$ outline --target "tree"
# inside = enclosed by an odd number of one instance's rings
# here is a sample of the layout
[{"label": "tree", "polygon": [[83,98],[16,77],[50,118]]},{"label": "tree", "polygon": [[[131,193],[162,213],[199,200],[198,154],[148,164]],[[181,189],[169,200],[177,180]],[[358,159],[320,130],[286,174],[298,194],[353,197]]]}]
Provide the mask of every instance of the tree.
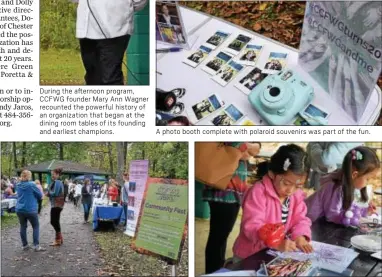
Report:
[{"label": "tree", "polygon": [[18,167],[17,155],[16,142],[13,142],[12,145],[13,156],[14,166],[14,173],[16,176]]},{"label": "tree", "polygon": [[26,142],[23,142],[22,145],[22,157],[21,166],[24,167],[26,166]]},{"label": "tree", "polygon": [[114,173],[113,164],[112,148],[112,146],[111,142],[108,142],[107,144],[108,150],[109,164],[110,168],[109,168],[112,175]]},{"label": "tree", "polygon": [[118,183],[122,185],[124,182],[122,177],[125,169],[124,150],[124,146],[123,142],[118,142],[116,143],[117,151],[117,174],[116,179]]}]

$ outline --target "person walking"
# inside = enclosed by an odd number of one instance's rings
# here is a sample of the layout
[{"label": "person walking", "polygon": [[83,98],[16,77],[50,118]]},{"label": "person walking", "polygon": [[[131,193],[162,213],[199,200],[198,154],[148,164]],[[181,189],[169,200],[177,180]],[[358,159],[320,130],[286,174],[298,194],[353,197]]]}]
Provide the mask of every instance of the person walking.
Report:
[{"label": "person walking", "polygon": [[23,250],[27,250],[30,248],[28,244],[27,237],[27,222],[29,221],[32,226],[33,230],[33,242],[35,251],[43,251],[47,250],[39,245],[39,230],[38,207],[38,201],[42,199],[42,194],[40,190],[31,180],[31,172],[27,170],[23,170],[21,174],[21,180],[16,187],[17,187],[17,196],[16,213],[18,217],[20,225],[20,234],[22,245]]},{"label": "person walking", "polygon": [[69,182],[67,178],[64,182],[64,200],[66,203],[66,199],[68,195],[69,191]]},{"label": "person walking", "polygon": [[38,199],[38,212],[39,216],[42,208],[42,203],[44,195],[43,189],[39,180],[37,180],[39,179],[35,180],[35,183],[37,187],[40,191],[42,195],[42,197],[39,201]]},{"label": "person walking", "polygon": [[75,187],[74,198],[74,203],[75,207],[77,207],[80,199],[81,198],[82,190],[82,185],[80,183],[76,183]]},{"label": "person walking", "polygon": [[61,231],[60,220],[60,216],[64,206],[65,201],[64,198],[64,186],[60,178],[61,172],[62,174],[62,169],[58,168],[51,172],[52,178],[52,182],[46,195],[50,198],[51,205],[50,222],[54,229],[56,234],[55,239],[51,246],[59,246],[63,244],[63,239]]},{"label": "person walking", "polygon": [[91,179],[85,179],[84,184],[84,185],[82,188],[81,194],[82,196],[82,201],[84,212],[84,223],[88,223],[88,220],[90,211],[92,204],[92,186],[90,180]]}]

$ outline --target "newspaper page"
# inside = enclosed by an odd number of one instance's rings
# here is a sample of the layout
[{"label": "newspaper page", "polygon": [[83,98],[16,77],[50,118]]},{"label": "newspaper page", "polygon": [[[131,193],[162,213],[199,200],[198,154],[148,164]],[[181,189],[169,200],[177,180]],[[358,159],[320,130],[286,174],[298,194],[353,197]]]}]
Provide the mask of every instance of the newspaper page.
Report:
[{"label": "newspaper page", "polygon": [[[1,276],[181,276],[263,274],[277,266],[290,266],[288,274],[299,274],[298,269],[315,269],[308,263],[302,265],[295,261],[277,261],[264,250],[265,246],[281,252],[291,250],[313,252],[311,241],[373,252],[380,251],[380,237],[362,235],[379,231],[378,218],[381,214],[382,84],[381,67],[382,1],[352,1],[315,3],[272,1],[28,0],[0,0],[0,82]],[[355,276],[375,275],[379,264],[377,259],[360,255],[354,259],[354,263],[367,261],[362,268],[350,266],[346,270]],[[322,257],[333,262],[330,251],[322,249]],[[277,233],[277,238],[266,236],[267,231]],[[333,188],[333,193],[326,193],[326,187]]]}]

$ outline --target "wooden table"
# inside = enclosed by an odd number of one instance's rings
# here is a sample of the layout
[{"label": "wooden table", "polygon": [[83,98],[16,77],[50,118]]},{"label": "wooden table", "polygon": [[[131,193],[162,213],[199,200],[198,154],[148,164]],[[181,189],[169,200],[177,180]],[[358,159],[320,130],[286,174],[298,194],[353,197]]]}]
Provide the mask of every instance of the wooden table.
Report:
[{"label": "wooden table", "polygon": [[[327,222],[323,219],[320,219],[312,224],[312,240],[349,248],[353,248],[350,242],[351,237],[357,234],[357,230],[350,227],[345,227],[332,223]],[[353,249],[361,254],[350,264],[349,268],[354,270],[353,276],[382,276],[377,274],[382,274],[382,262],[370,256],[373,253],[364,252],[355,248]],[[230,270],[257,270],[260,268],[260,264],[264,261],[266,263],[270,262],[274,257],[266,253],[268,249],[265,249],[245,259],[239,263],[228,266]]]}]

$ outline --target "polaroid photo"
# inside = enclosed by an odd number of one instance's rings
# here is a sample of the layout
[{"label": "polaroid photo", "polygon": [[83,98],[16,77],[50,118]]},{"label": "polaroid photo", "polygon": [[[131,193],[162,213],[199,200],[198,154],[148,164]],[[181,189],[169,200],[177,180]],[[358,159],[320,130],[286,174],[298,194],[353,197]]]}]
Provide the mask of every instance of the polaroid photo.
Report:
[{"label": "polaroid photo", "polygon": [[252,120],[247,117],[243,117],[242,121],[241,119],[240,122],[239,121],[238,125],[243,126],[256,126],[256,125]]},{"label": "polaroid photo", "polygon": [[232,55],[228,54],[224,52],[219,52],[218,54],[207,62],[202,69],[206,72],[212,75],[214,75],[227,63],[232,59]]},{"label": "polaroid photo", "polygon": [[209,55],[212,50],[212,49],[207,47],[203,45],[201,45],[198,50],[194,52],[186,58],[183,62],[186,64],[191,66],[195,68],[196,67]]},{"label": "polaroid photo", "polygon": [[229,63],[222,67],[212,79],[219,84],[223,86],[226,86],[230,81],[234,79],[237,74],[244,68],[244,65],[243,65],[232,60]]},{"label": "polaroid photo", "polygon": [[[159,40],[169,44],[177,45],[182,46],[187,46],[187,38],[186,34],[184,30],[184,26],[177,2],[173,1],[156,1],[156,20],[160,36]],[[157,41],[159,37],[157,33]]]},{"label": "polaroid photo", "polygon": [[158,27],[160,35],[161,35],[162,39],[163,42],[173,44],[177,44],[178,42],[177,36],[173,27],[170,25],[159,23],[158,22]]},{"label": "polaroid photo", "polygon": [[224,103],[220,98],[218,95],[214,94],[207,98],[193,105],[192,105],[191,109],[188,110],[187,113],[191,122],[194,124],[203,119],[207,117],[213,113],[224,107]]},{"label": "polaroid photo", "polygon": [[221,31],[217,31],[214,35],[207,39],[207,40],[205,43],[205,45],[212,49],[214,49],[218,47],[228,38],[230,34]]},{"label": "polaroid photo", "polygon": [[310,126],[310,125],[304,118],[299,115],[298,114],[293,123],[293,125],[298,126]]},{"label": "polaroid photo", "polygon": [[235,123],[242,119],[244,115],[235,105],[231,104],[221,112],[215,117],[212,120],[213,125],[218,126],[231,126],[235,125]]},{"label": "polaroid photo", "polygon": [[235,84],[236,89],[237,88],[244,93],[248,95],[251,91],[265,79],[265,78],[269,75],[261,72],[263,71],[258,68],[255,68],[252,70]]},{"label": "polaroid photo", "polygon": [[313,117],[321,117],[325,119],[327,119],[328,118],[330,114],[322,108],[312,104],[309,104],[303,111],[303,113],[307,114]]},{"label": "polaroid photo", "polygon": [[285,68],[287,63],[287,55],[289,54],[285,53],[271,52],[267,61],[264,67],[264,73],[273,74],[277,73]]},{"label": "polaroid photo", "polygon": [[263,48],[263,46],[251,44],[248,44],[244,50],[240,55],[239,62],[240,60],[240,63],[251,66],[255,66],[258,59]]},{"label": "polaroid photo", "polygon": [[227,47],[226,51],[236,56],[237,55],[238,55],[241,50],[246,46],[251,39],[252,38],[241,34],[237,36],[236,39],[231,42]]}]

